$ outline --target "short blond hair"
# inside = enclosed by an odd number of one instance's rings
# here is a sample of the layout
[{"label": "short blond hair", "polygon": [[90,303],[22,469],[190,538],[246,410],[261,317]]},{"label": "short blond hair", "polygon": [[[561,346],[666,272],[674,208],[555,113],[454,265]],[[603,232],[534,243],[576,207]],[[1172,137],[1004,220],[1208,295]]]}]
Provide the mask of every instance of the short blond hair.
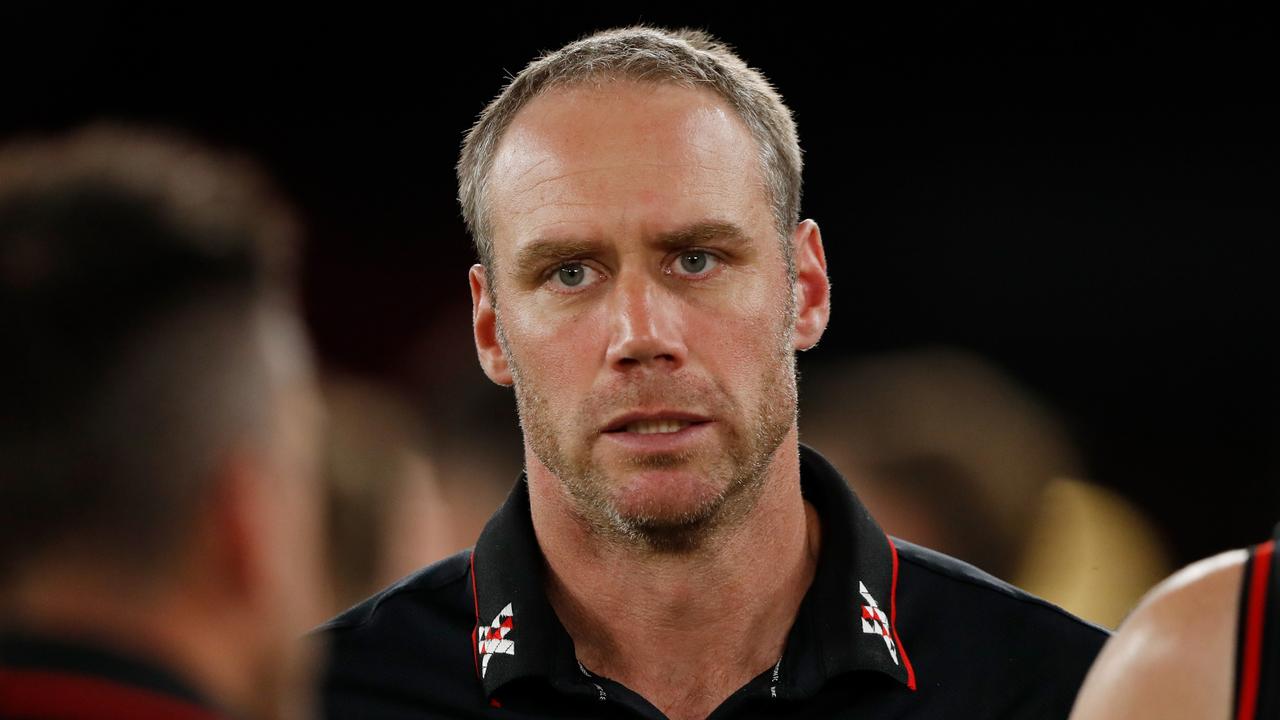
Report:
[{"label": "short blond hair", "polygon": [[[465,137],[457,167],[459,202],[482,264],[492,266],[492,225],[485,196],[487,183],[501,138],[521,109],[538,96],[550,90],[591,81],[625,80],[706,88],[725,100],[738,114],[757,143],[764,183],[781,239],[787,239],[798,220],[802,181],[802,159],[793,115],[769,81],[759,71],[748,66],[729,46],[704,32],[636,26],[598,32],[543,55],[529,64],[487,105]],[[783,243],[788,265],[792,265],[789,243]]]}]

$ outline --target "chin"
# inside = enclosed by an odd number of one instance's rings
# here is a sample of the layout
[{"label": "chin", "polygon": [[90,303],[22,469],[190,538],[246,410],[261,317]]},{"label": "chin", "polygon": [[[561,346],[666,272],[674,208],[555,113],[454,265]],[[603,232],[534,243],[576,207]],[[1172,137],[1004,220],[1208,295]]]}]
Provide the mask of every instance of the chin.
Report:
[{"label": "chin", "polygon": [[695,553],[705,547],[717,528],[722,526],[715,515],[702,518],[685,518],[674,521],[667,521],[648,519],[624,523],[620,529],[624,532],[629,545],[642,548],[655,555],[674,555]]},{"label": "chin", "polygon": [[699,540],[717,526],[724,505],[726,488],[712,482],[703,474],[687,471],[663,471],[647,470],[630,476],[613,499],[611,513],[614,526],[631,541],[662,551],[692,550],[698,546]]},{"label": "chin", "polygon": [[722,502],[727,488],[701,472],[689,469],[643,469],[625,473],[613,499],[615,508],[620,516],[660,523],[676,523],[708,516]]}]

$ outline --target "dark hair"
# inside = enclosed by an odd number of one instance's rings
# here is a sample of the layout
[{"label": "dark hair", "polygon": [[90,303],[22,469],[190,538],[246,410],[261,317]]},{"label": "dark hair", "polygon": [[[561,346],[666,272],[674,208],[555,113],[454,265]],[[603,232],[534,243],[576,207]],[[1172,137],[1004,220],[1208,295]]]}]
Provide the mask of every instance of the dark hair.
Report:
[{"label": "dark hair", "polygon": [[220,156],[176,136],[99,125],[62,138],[16,142],[0,149],[0,326],[5,348],[0,359],[0,577],[21,562],[70,541],[144,563],[159,558],[200,498],[212,449],[253,421],[238,387],[254,369],[254,313],[289,285],[296,232],[293,219],[259,172],[245,160]]}]

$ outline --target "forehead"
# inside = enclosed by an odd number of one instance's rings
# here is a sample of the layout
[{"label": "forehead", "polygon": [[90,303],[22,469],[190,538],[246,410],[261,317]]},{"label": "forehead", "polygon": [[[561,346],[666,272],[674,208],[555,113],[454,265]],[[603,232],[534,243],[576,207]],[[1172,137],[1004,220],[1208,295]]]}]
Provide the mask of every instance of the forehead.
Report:
[{"label": "forehead", "polygon": [[613,235],[622,232],[656,233],[692,221],[715,220],[733,222],[754,231],[760,223],[771,228],[772,216],[762,180],[757,144],[738,114],[723,100],[709,91],[675,85],[619,81],[554,89],[535,98],[516,116],[500,143],[491,173],[488,191],[497,253],[540,234]]}]

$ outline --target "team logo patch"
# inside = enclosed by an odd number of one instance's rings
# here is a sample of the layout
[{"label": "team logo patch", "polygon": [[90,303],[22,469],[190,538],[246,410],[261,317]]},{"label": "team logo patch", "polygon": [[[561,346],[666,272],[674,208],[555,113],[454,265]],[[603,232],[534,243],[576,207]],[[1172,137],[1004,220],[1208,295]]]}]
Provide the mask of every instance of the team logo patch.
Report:
[{"label": "team logo patch", "polygon": [[876,634],[882,637],[895,665],[899,664],[895,645],[891,635],[889,621],[877,603],[864,584],[860,580],[859,585],[859,591],[866,602],[861,608],[861,621],[863,632],[867,634]]},{"label": "team logo patch", "polygon": [[514,640],[507,637],[514,628],[514,621],[512,604],[508,603],[493,620],[489,627],[477,629],[477,647],[481,662],[481,677],[485,676],[491,657],[496,654],[514,655]]}]

